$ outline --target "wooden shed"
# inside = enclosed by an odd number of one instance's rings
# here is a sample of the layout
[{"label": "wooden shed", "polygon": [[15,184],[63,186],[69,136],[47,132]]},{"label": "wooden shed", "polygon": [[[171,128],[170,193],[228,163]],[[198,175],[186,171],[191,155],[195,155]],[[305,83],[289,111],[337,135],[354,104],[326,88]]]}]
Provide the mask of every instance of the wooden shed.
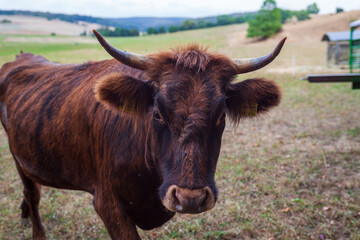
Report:
[{"label": "wooden shed", "polygon": [[[327,58],[327,62],[328,66],[335,65],[348,65],[349,63],[350,44],[349,44],[351,33],[350,31],[343,31],[341,32],[331,32],[327,33],[322,37],[322,41],[327,41],[328,43]],[[358,30],[353,32],[353,44],[358,45],[360,45],[360,31]]]}]

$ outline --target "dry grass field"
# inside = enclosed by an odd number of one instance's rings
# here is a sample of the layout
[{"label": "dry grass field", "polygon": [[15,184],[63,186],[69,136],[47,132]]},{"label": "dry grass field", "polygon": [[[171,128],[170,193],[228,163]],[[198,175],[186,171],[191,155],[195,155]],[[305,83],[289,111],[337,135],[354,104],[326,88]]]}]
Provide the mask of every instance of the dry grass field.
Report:
[{"label": "dry grass field", "polygon": [[[220,194],[215,208],[208,212],[197,215],[177,215],[162,227],[149,231],[139,231],[142,239],[302,239],[342,239],[360,240],[360,90],[351,90],[351,83],[310,84],[299,79],[309,73],[333,72],[342,70],[326,68],[326,44],[321,42],[317,33],[316,37],[309,35],[305,40],[290,34],[291,26],[285,25],[283,35],[289,32],[289,39],[277,60],[265,69],[249,74],[239,76],[238,80],[254,77],[263,77],[276,80],[282,87],[284,97],[281,105],[264,117],[244,121],[236,128],[228,123],[223,136],[222,147],[217,169],[216,179]],[[86,193],[43,187],[40,205],[40,213],[49,239],[109,239],[103,224],[92,207],[92,196]],[[116,47],[140,53],[147,53],[173,46],[177,44],[196,41],[210,46],[210,50],[215,50],[233,57],[250,57],[263,55],[273,48],[277,37],[261,43],[251,43],[240,37],[247,28],[243,24],[225,27],[138,38],[115,38],[110,40]],[[4,131],[0,131],[0,239],[31,239],[31,226],[20,221],[20,204],[22,200],[22,185],[15,168]],[[57,37],[57,42],[41,42],[33,40],[34,36],[28,36],[25,42],[4,41],[4,39],[17,36],[0,35],[0,65],[13,59],[20,49],[43,55],[53,61],[67,63],[110,58],[96,43],[80,42],[72,43],[66,42],[66,37]],[[342,14],[343,28],[338,30],[346,30],[350,19],[349,14],[360,19],[360,11]],[[319,31],[325,17],[319,17],[319,21],[311,20],[311,26]],[[330,23],[340,15],[326,16]],[[296,60],[294,77],[292,61],[294,55]],[[300,29],[309,23],[303,22],[296,25]]]}]

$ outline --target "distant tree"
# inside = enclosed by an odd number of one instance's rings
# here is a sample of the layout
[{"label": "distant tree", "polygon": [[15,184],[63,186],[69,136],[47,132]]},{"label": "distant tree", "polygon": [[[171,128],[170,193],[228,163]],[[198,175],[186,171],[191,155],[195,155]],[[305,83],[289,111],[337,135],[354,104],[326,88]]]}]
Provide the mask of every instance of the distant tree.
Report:
[{"label": "distant tree", "polygon": [[49,34],[52,36],[56,36],[56,33],[52,32],[54,33]]},{"label": "distant tree", "polygon": [[289,10],[279,9],[281,14],[282,19],[282,23],[284,23],[289,19],[291,19],[293,15],[293,11]]},{"label": "distant tree", "polygon": [[306,10],[310,13],[313,14],[318,14],[320,10],[317,5],[318,4],[314,3],[310,5],[308,5]]},{"label": "distant tree", "polygon": [[216,24],[212,22],[206,22],[206,27],[208,28],[216,26]]},{"label": "distant tree", "polygon": [[242,23],[247,22],[252,19],[254,18],[255,14],[253,13],[246,13],[243,15],[241,15],[235,18],[235,22],[238,23]]},{"label": "distant tree", "polygon": [[158,33],[163,34],[161,33],[166,33],[166,31],[165,26],[164,28],[163,26],[159,28]]},{"label": "distant tree", "polygon": [[255,17],[255,18],[249,21],[249,26],[247,32],[247,37],[260,37],[265,39],[280,31],[282,26],[282,17],[279,9],[277,8],[275,0],[265,0],[263,4],[261,9]]},{"label": "distant tree", "polygon": [[103,27],[103,28],[98,29],[98,32],[104,36],[118,37],[119,36],[139,36],[139,33],[137,29],[128,30],[128,29],[117,27],[113,30],[111,30],[107,27]]},{"label": "distant tree", "polygon": [[217,17],[217,24],[220,25],[226,25],[233,24],[237,21],[236,20],[233,16],[225,15],[221,15]]},{"label": "distant tree", "polygon": [[261,8],[262,11],[271,11],[277,8],[276,1],[274,0],[265,0],[263,3],[262,7]]},{"label": "distant tree", "polygon": [[85,29],[81,34],[80,32],[80,36],[87,36],[87,33]]},{"label": "distant tree", "polygon": [[125,36],[128,34],[125,34],[126,30],[119,27],[116,27],[114,31],[112,31],[111,36]]},{"label": "distant tree", "polygon": [[305,10],[300,10],[302,11],[293,11],[293,15],[296,16],[297,20],[299,21],[303,21],[309,19],[310,19],[309,12]]},{"label": "distant tree", "polygon": [[235,18],[235,22],[238,23],[242,23],[247,22],[247,20],[246,16],[239,16]]},{"label": "distant tree", "polygon": [[181,24],[180,29],[181,30],[188,30],[195,29],[196,27],[196,23],[194,21],[190,20],[186,20]]},{"label": "distant tree", "polygon": [[104,36],[110,36],[112,35],[112,31],[107,27],[103,27],[97,30],[97,31]]},{"label": "distant tree", "polygon": [[178,31],[178,27],[176,26],[171,26],[168,28],[168,32],[171,33],[173,33]]},{"label": "distant tree", "polygon": [[152,27],[148,28],[147,31],[148,35],[157,34],[158,34],[158,30],[156,28]]},{"label": "distant tree", "polygon": [[7,19],[3,19],[0,23],[6,24],[11,23],[11,21]]},{"label": "distant tree", "polygon": [[138,29],[134,28],[132,30],[131,28],[130,35],[133,36],[139,36],[139,32]]},{"label": "distant tree", "polygon": [[207,22],[204,20],[199,20],[197,23],[197,27],[200,28],[206,28],[206,26]]},{"label": "distant tree", "polygon": [[336,13],[339,13],[344,12],[344,9],[339,7],[336,8]]},{"label": "distant tree", "polygon": [[130,30],[118,27],[116,27],[114,31],[111,32],[111,36],[130,36]]}]

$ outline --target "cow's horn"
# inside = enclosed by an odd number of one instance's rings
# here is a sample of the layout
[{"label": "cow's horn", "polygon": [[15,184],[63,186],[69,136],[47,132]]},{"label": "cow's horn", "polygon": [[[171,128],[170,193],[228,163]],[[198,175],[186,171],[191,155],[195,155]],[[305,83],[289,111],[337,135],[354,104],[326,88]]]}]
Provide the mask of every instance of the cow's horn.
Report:
[{"label": "cow's horn", "polygon": [[95,30],[93,30],[93,31],[99,42],[108,53],[113,57],[120,62],[129,66],[137,69],[144,70],[146,69],[148,64],[151,60],[145,56],[133,53],[127,52],[117,49],[109,44],[102,36],[100,33]]},{"label": "cow's horn", "polygon": [[280,52],[287,38],[285,36],[278,44],[272,52],[265,56],[257,58],[251,58],[237,59],[233,59],[233,61],[237,64],[238,68],[238,74],[245,73],[257,70],[267,65],[273,61],[277,56]]}]

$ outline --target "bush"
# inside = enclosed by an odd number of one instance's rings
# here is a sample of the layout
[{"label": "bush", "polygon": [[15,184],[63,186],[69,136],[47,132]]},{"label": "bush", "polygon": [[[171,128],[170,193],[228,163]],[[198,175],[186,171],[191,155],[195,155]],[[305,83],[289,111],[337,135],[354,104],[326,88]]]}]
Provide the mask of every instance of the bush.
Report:
[{"label": "bush", "polygon": [[298,20],[299,21],[303,21],[309,19],[310,19],[309,12],[305,10],[300,10],[302,11],[294,11],[293,14]]},{"label": "bush", "polygon": [[177,26],[170,26],[168,30],[169,33],[177,32],[179,30]]},{"label": "bush", "polygon": [[234,17],[227,15],[221,15],[217,17],[217,21],[218,25],[226,25],[233,24],[237,21],[236,20]]},{"label": "bush", "polygon": [[11,23],[11,21],[7,19],[3,19],[0,23],[5,23],[3,24]]},{"label": "bush", "polygon": [[291,19],[293,15],[293,11],[289,10],[279,9],[281,14],[282,19],[282,23],[284,23],[288,20],[286,19]]},{"label": "bush", "polygon": [[186,20],[181,24],[180,29],[181,30],[188,30],[195,29],[196,27],[196,23],[194,21],[190,20]]},{"label": "bush", "polygon": [[156,28],[152,27],[148,28],[147,31],[148,35],[157,34],[158,34],[158,30]]},{"label": "bush", "polygon": [[130,35],[133,36],[139,36],[139,32],[138,29],[134,28],[130,31]]},{"label": "bush", "polygon": [[130,30],[118,27],[116,27],[114,31],[111,30],[107,27],[103,28],[101,28],[97,30],[98,32],[104,36],[118,37],[119,36],[139,36],[139,33],[137,29],[134,29]]},{"label": "bush", "polygon": [[206,28],[207,27],[206,24],[207,24],[206,21],[203,20],[199,20],[197,23],[197,27],[200,28]]},{"label": "bush", "polygon": [[166,31],[165,26],[164,28],[163,26],[159,28],[158,33],[163,34],[161,33],[166,33]]},{"label": "bush", "polygon": [[238,23],[242,23],[246,22],[250,19],[249,16],[250,15],[246,15],[244,16],[237,16],[239,17],[235,18],[235,22]]},{"label": "bush", "polygon": [[344,9],[339,7],[336,8],[336,13],[339,13],[344,12]]}]

